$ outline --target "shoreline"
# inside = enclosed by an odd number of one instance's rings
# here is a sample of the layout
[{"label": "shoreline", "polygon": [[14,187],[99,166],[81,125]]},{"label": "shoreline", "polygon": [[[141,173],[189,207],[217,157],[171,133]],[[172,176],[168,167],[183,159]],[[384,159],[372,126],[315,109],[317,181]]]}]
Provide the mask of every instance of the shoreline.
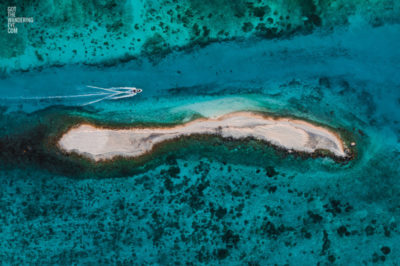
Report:
[{"label": "shoreline", "polygon": [[334,157],[345,159],[350,157],[348,150],[338,133],[323,127],[301,120],[282,117],[278,118],[266,116],[255,112],[233,112],[214,118],[200,118],[183,124],[167,127],[133,127],[126,129],[114,129],[97,127],[88,123],[79,124],[71,128],[58,139],[57,144],[58,148],[67,153],[74,153],[97,162],[103,160],[111,160],[117,157],[135,158],[151,153],[156,145],[186,136],[197,135],[212,135],[228,139],[240,140],[250,138],[263,141],[274,146],[285,150],[289,153],[300,152],[312,155],[325,150]]}]

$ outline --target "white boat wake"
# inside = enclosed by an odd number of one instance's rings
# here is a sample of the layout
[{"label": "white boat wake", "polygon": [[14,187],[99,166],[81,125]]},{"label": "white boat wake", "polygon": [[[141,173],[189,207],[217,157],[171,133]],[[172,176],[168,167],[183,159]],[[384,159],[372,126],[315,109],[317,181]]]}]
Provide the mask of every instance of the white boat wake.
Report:
[{"label": "white boat wake", "polygon": [[108,92],[107,96],[84,104],[82,105],[88,105],[109,99],[110,100],[115,100],[119,99],[132,97],[136,95],[137,94],[142,92],[142,89],[140,89],[133,87],[118,87],[104,88],[93,86],[88,85],[87,87],[103,90]]},{"label": "white boat wake", "polygon": [[98,99],[82,104],[81,106],[89,105],[100,102],[104,100],[115,100],[132,97],[142,92],[142,89],[137,88],[133,87],[115,87],[105,88],[88,85],[86,87],[102,90],[105,92],[85,94],[75,95],[52,96],[38,97],[6,97],[0,99],[7,100],[33,100],[56,99],[79,98],[87,97],[100,96],[105,96]]}]

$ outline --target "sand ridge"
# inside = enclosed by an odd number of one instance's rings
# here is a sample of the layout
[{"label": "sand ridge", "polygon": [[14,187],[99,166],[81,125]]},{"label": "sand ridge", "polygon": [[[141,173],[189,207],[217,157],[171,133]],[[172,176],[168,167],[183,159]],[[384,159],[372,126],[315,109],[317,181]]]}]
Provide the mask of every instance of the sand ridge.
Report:
[{"label": "sand ridge", "polygon": [[343,142],[338,134],[326,128],[301,120],[288,118],[274,118],[251,112],[234,112],[214,118],[201,118],[180,125],[169,127],[149,127],[143,128],[135,127],[127,129],[112,129],[100,128],[87,124],[82,124],[72,128],[63,135],[58,142],[59,148],[68,153],[74,152],[96,161],[111,159],[117,156],[132,157],[138,157],[152,151],[155,144],[181,137],[195,134],[216,135],[225,138],[242,139],[250,137],[267,142],[275,146],[291,151],[313,153],[321,149],[330,151],[336,157],[344,158],[348,156],[345,150]]}]

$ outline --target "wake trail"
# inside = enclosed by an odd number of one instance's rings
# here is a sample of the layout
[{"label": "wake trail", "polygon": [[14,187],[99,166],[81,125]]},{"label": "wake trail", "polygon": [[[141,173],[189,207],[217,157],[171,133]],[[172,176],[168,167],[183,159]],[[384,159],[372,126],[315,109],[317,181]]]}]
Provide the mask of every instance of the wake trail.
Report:
[{"label": "wake trail", "polygon": [[78,95],[73,95],[57,96],[53,96],[35,97],[0,97],[1,100],[34,100],[51,99],[56,99],[73,98],[88,97],[95,96],[106,95],[110,95],[113,93],[109,93],[103,92],[105,93],[84,94]]}]

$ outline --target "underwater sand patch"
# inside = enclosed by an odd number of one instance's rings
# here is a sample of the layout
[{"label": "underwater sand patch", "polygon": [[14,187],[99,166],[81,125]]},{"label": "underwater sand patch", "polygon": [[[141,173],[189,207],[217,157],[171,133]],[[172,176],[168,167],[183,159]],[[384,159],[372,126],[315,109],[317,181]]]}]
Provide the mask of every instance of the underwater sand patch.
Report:
[{"label": "underwater sand patch", "polygon": [[234,139],[238,140],[252,138],[263,141],[291,152],[302,152],[312,154],[322,150],[327,151],[335,157],[344,158],[349,156],[342,140],[339,135],[329,129],[300,120],[288,118],[274,118],[251,112],[235,112],[215,118],[201,118],[181,125],[169,127],[134,127],[127,129],[100,128],[89,124],[82,124],[72,128],[63,135],[58,142],[59,148],[68,153],[75,153],[96,161],[113,159],[118,156],[136,158],[152,151],[155,145],[185,136],[196,135],[210,135],[219,136],[225,139]]}]

